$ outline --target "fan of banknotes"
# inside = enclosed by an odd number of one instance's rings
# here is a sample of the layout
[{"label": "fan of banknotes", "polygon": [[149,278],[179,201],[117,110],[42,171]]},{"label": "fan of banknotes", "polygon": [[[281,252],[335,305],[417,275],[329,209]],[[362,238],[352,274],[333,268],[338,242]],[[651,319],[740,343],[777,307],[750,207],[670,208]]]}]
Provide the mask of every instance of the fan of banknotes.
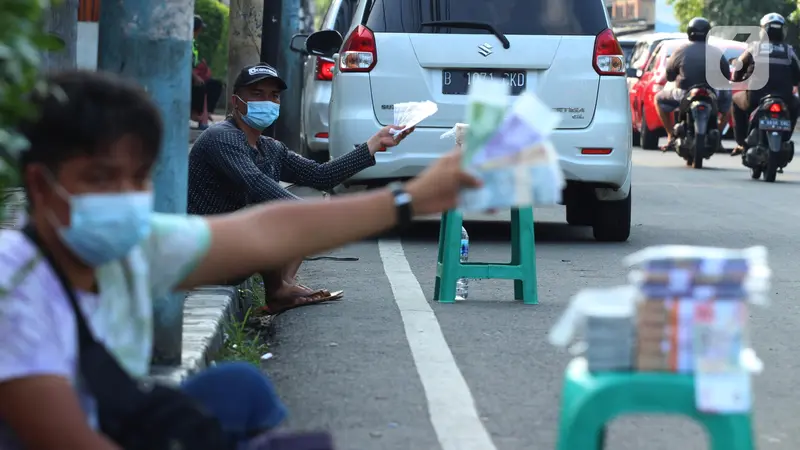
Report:
[{"label": "fan of banknotes", "polygon": [[549,138],[561,118],[532,93],[527,92],[517,97],[511,97],[508,86],[499,81],[477,80],[471,86],[468,102],[466,124],[458,124],[442,137],[454,136],[463,149],[463,167],[484,181],[482,188],[462,191],[459,208],[464,211],[483,211],[502,208],[559,204],[565,182],[556,153]]}]

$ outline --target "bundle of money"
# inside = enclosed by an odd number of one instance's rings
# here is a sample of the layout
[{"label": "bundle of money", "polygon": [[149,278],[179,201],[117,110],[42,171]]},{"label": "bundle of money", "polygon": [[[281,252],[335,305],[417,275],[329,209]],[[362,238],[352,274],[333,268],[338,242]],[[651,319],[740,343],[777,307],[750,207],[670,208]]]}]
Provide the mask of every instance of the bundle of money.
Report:
[{"label": "bundle of money", "polygon": [[[561,118],[532,93],[522,93],[510,107],[508,87],[500,81],[479,80],[472,84],[468,103],[466,135],[463,140],[456,138],[464,152],[462,163],[465,168],[484,182],[482,188],[462,191],[459,208],[466,211],[483,211],[491,209],[560,203],[565,181],[558,162],[558,158],[549,137]],[[457,124],[454,133],[460,132]]]},{"label": "bundle of money", "polygon": [[749,410],[751,399],[749,369],[742,364],[742,355],[748,349],[747,334],[748,301],[766,286],[769,272],[766,268],[766,251],[762,248],[739,250],[711,249],[699,247],[664,246],[645,249],[627,258],[628,263],[636,267],[631,276],[643,297],[637,308],[637,332],[636,369],[642,371],[665,371],[695,374],[696,407],[703,412],[744,412]]}]

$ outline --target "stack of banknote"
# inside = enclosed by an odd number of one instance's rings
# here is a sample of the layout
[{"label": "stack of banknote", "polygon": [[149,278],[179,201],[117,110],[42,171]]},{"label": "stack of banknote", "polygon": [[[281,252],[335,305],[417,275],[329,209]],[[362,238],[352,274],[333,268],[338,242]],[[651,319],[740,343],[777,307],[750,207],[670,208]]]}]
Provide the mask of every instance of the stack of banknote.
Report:
[{"label": "stack of banknote", "polygon": [[[461,195],[459,207],[465,211],[482,211],[501,208],[556,204],[560,203],[564,182],[557,155],[549,138],[561,118],[532,93],[524,93],[517,97],[510,97],[507,86],[500,81],[477,80],[470,90],[466,124],[457,124],[453,131],[445,135],[455,134],[464,151],[462,163],[465,169],[474,174],[484,182],[482,188],[466,190]],[[465,136],[459,138],[465,129]]]}]

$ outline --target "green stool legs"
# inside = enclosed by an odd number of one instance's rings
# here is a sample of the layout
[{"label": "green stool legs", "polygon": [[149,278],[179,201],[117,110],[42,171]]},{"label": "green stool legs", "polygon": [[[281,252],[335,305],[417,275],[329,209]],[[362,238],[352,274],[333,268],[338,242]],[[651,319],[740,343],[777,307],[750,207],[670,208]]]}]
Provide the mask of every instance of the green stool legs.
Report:
[{"label": "green stool legs", "polygon": [[460,252],[461,230],[463,220],[461,213],[451,210],[442,214],[440,227],[437,262],[437,275],[435,279],[434,300],[444,303],[455,303],[457,283],[460,266]]},{"label": "green stool legs", "polygon": [[511,263],[500,263],[460,262],[460,252],[461,230],[463,219],[462,214],[454,210],[445,212],[441,219],[438,250],[437,269],[434,292],[434,300],[444,303],[455,303],[456,283],[459,278],[513,279],[515,299],[522,300],[524,304],[538,304],[538,298],[533,211],[532,207],[511,210]]},{"label": "green stool legs", "polygon": [[538,304],[538,279],[536,265],[536,257],[534,227],[533,208],[511,209],[511,265],[522,267],[524,273],[522,279],[514,279],[514,292],[516,300],[523,300],[523,304]]},{"label": "green stool legs", "polygon": [[755,450],[750,414],[707,414],[697,411],[695,405],[694,379],[692,375],[640,372],[591,374],[587,371],[585,359],[577,358],[571,362],[565,373],[557,450],[603,450],[606,425],[619,416],[635,414],[662,414],[681,415],[691,419],[705,428],[712,450]]}]

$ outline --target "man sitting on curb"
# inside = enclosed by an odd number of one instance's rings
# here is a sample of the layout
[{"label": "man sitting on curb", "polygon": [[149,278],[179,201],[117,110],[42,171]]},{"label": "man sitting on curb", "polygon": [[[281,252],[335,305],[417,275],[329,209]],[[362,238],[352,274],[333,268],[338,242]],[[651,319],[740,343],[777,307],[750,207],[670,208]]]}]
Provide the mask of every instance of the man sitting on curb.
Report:
[{"label": "man sitting on curb", "polygon": [[[190,214],[209,215],[233,212],[251,205],[275,200],[300,199],[279,184],[283,181],[322,190],[331,189],[360,171],[375,164],[374,153],[396,145],[414,129],[408,131],[395,138],[391,132],[395,127],[387,126],[345,156],[323,164],[307,159],[290,150],[282,143],[274,139],[262,136],[263,130],[272,125],[279,115],[280,93],[288,88],[274,68],[264,62],[243,68],[235,81],[232,99],[233,113],[228,119],[209,128],[196,140],[189,157],[189,177],[188,210]],[[332,295],[326,290],[314,290],[296,283],[295,278],[302,260],[287,266],[281,270],[262,274],[269,304],[266,311],[272,315],[294,307],[336,299],[342,294]]]}]

